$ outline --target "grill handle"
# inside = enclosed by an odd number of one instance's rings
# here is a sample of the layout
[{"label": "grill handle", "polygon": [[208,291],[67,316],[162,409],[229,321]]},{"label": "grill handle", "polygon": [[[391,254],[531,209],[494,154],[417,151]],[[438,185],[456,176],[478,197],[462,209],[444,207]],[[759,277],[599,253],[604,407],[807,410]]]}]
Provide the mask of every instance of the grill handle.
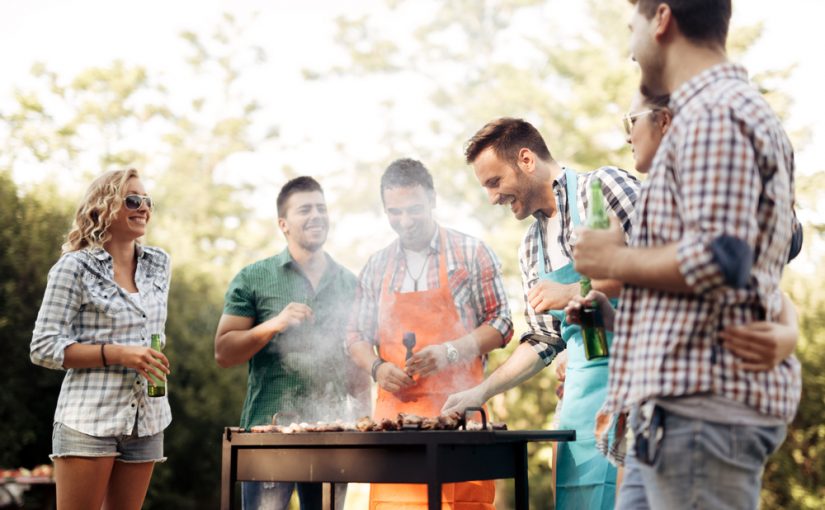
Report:
[{"label": "grill handle", "polygon": [[482,423],[482,430],[487,430],[487,418],[486,413],[484,409],[480,407],[467,407],[463,412],[462,417],[462,421],[461,426],[463,426],[464,430],[467,430],[468,413],[477,412],[481,415]]},{"label": "grill handle", "polygon": [[296,423],[302,420],[298,420],[300,418],[298,414],[294,412],[285,411],[281,411],[273,414],[271,422],[272,425],[289,425],[290,420]]}]

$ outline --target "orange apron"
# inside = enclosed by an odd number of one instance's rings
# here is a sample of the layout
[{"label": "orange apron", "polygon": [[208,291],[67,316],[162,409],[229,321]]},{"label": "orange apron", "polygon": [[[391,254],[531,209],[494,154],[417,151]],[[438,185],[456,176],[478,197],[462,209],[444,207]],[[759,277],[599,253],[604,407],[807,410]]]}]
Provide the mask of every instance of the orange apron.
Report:
[{"label": "orange apron", "polygon": [[[395,292],[389,288],[395,261],[391,256],[384,276],[379,305],[379,354],[385,360],[403,368],[405,364],[406,347],[402,344],[403,332],[414,332],[416,336],[415,352],[424,347],[441,344],[465,335],[469,332],[463,325],[457,312],[449,286],[446,259],[446,238],[442,229],[440,236],[439,267],[439,284],[438,288],[406,293]],[[417,379],[417,384],[397,394],[391,393],[379,387],[374,419],[396,418],[399,411],[429,417],[438,416],[443,405],[450,394],[475,386],[483,380],[482,358],[478,357],[470,361],[446,368],[433,376]],[[427,487],[423,484],[371,484],[369,510],[427,510]],[[442,507],[446,510],[494,510],[495,488],[493,480],[444,484],[442,488]]]}]

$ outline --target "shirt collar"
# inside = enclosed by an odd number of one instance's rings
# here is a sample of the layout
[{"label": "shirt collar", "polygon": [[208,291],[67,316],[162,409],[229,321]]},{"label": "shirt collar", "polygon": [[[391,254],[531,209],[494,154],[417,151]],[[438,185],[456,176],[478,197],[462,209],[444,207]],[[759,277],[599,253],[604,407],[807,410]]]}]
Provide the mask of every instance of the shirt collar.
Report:
[{"label": "shirt collar", "polygon": [[[111,261],[112,257],[104,248],[100,247],[93,247],[87,249],[90,254],[96,259],[101,262],[107,262]],[[136,258],[140,259],[146,257],[147,259],[151,257],[150,253],[144,249],[140,243],[135,243]]]},{"label": "shirt collar", "polygon": [[276,255],[275,257],[277,265],[281,267],[285,267],[292,264],[294,260],[289,252],[288,248],[284,248],[283,251]]},{"label": "shirt collar", "polygon": [[[295,262],[288,249],[289,248],[284,248],[284,250],[275,256],[276,265],[283,268],[292,267]],[[327,267],[323,276],[322,281],[326,278],[328,274],[333,275],[340,269],[339,265],[325,252],[323,253],[327,260]]]},{"label": "shirt collar", "polygon": [[[566,195],[567,175],[567,169],[569,168],[562,166],[562,172],[554,179],[552,184],[554,192],[557,197],[557,202],[556,206],[558,210],[559,202],[558,198],[561,193]],[[550,218],[540,210],[538,210],[532,215],[537,221],[544,222]]]},{"label": "shirt collar", "polygon": [[675,116],[694,97],[707,87],[713,83],[720,80],[739,80],[744,82],[748,82],[748,75],[746,69],[742,66],[738,64],[729,62],[719,64],[715,65],[699,73],[678,87],[671,96],[670,103],[670,108]]}]

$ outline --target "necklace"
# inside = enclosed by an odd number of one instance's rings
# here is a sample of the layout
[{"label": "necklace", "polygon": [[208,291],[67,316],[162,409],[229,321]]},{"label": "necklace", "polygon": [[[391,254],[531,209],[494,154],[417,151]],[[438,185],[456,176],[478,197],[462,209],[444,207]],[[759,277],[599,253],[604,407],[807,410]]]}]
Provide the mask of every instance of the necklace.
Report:
[{"label": "necklace", "polygon": [[418,281],[422,276],[424,271],[427,267],[431,254],[428,250],[428,253],[417,276],[413,276],[410,267],[409,261],[406,253],[404,254],[405,258],[405,262],[406,268],[407,273],[413,281],[414,285],[414,291],[418,291]]}]

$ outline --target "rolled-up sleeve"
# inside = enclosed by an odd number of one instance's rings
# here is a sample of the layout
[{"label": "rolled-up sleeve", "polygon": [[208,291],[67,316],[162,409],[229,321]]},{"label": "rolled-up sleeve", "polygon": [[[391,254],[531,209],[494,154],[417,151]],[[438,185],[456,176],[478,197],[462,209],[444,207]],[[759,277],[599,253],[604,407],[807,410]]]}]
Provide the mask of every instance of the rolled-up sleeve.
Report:
[{"label": "rolled-up sleeve", "polygon": [[70,255],[64,255],[50,270],[43,300],[36,321],[30,346],[30,359],[34,364],[52,369],[63,370],[64,352],[67,347],[77,342],[77,335],[73,324],[81,305],[82,285],[81,280],[82,268],[80,262]]},{"label": "rolled-up sleeve", "polygon": [[709,109],[688,126],[679,158],[683,165],[677,170],[682,186],[680,194],[684,202],[681,206],[684,222],[684,235],[678,246],[677,259],[680,271],[689,287],[697,294],[711,293],[724,287],[742,288],[749,280],[758,230],[757,209],[761,184],[753,147],[742,123],[738,121],[730,108],[720,106]]},{"label": "rolled-up sleeve", "polygon": [[487,245],[480,243],[477,250],[473,270],[475,274],[471,281],[473,285],[472,299],[474,307],[481,318],[480,324],[487,325],[497,330],[502,336],[502,346],[506,345],[513,336],[513,324],[501,273],[501,265],[496,255]]}]

